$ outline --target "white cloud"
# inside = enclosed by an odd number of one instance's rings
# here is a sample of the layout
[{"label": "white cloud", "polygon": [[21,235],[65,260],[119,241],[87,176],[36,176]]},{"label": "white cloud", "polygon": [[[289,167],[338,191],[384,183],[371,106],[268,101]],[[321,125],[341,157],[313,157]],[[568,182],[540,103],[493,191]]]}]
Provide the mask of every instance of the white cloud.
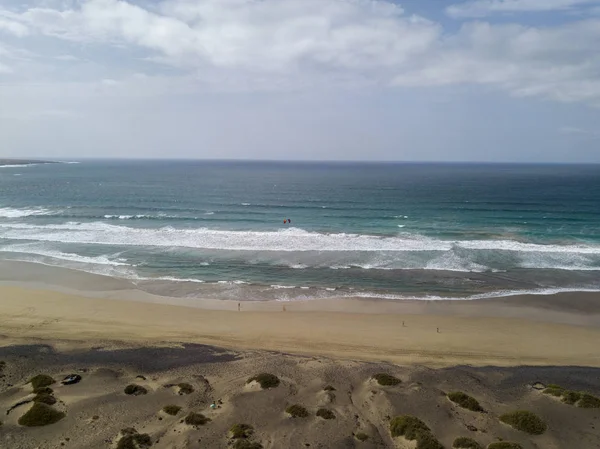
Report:
[{"label": "white cloud", "polygon": [[[406,15],[398,5],[380,0],[166,0],[150,8],[118,0],[83,0],[68,3],[68,7],[30,7],[19,12],[0,10],[0,16],[27,27],[31,32],[56,39],[66,45],[88,43],[87,50],[102,46],[116,53],[124,48],[141,52],[137,64],[153,63],[175,67],[178,73],[134,81],[114,62],[115,74],[104,68],[98,70],[95,82],[107,86],[101,79],[117,80],[120,86],[134,85],[136,93],[145,88],[155,88],[161,93],[181,90],[182,80],[186,90],[217,91],[296,90],[318,85],[358,87],[370,84],[408,86],[484,85],[504,90],[518,96],[533,96],[600,106],[600,20],[591,19],[544,27],[532,27],[472,22],[465,24],[457,33],[444,33],[441,25],[419,17]],[[545,2],[528,0],[472,2],[455,6],[479,5],[489,10],[531,10],[535,8],[566,8],[584,0],[549,0]],[[82,69],[75,64],[62,64],[61,75],[74,74],[79,82]],[[85,58],[93,61],[93,51],[88,51]],[[90,63],[88,71],[97,70]]]},{"label": "white cloud", "polygon": [[26,36],[29,32],[27,27],[21,23],[14,21],[5,19],[0,16],[0,33],[8,33],[20,37]]},{"label": "white cloud", "polygon": [[448,6],[445,12],[450,16],[456,18],[479,18],[491,15],[497,13],[515,13],[530,12],[561,11],[568,10],[578,6],[599,3],[599,0],[475,0]]},{"label": "white cloud", "polygon": [[457,34],[439,43],[437,48],[420,61],[417,67],[404,71],[395,78],[394,84],[408,86],[463,84],[472,83],[499,87],[519,96],[538,96],[566,102],[585,102],[600,106],[600,55],[597,50],[600,46],[600,20],[587,20],[555,27],[539,28],[516,25],[493,25],[481,22],[465,24]]}]

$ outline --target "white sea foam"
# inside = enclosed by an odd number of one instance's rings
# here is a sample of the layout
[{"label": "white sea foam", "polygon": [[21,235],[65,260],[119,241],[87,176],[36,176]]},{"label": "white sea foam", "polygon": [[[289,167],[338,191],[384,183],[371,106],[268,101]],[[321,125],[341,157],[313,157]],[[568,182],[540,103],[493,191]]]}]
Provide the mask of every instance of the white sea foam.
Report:
[{"label": "white sea foam", "polygon": [[[508,240],[474,240],[462,241],[438,240],[420,236],[393,236],[385,237],[344,233],[330,234],[311,232],[296,228],[289,228],[276,231],[231,231],[202,228],[192,229],[176,229],[172,227],[165,227],[157,229],[135,228],[99,222],[87,223],[70,222],[65,224],[49,225],[38,225],[19,223],[0,223],[0,237],[7,238],[74,243],[195,248],[225,250],[294,252],[316,251],[405,252],[445,252],[457,248],[476,250],[503,251],[533,253],[600,254],[600,245],[545,245],[519,242]],[[25,212],[29,214],[46,212],[38,210]]]},{"label": "white sea foam", "polygon": [[11,253],[17,253],[33,255],[46,257],[48,258],[85,264],[119,266],[132,266],[121,259],[112,259],[110,255],[92,256],[85,256],[73,253],[67,253],[56,250],[46,248],[33,245],[12,245],[0,248],[0,252]]},{"label": "white sea foam", "polygon": [[55,213],[48,209],[40,207],[30,208],[15,208],[5,207],[0,209],[0,218],[22,218],[30,216],[51,215]]}]

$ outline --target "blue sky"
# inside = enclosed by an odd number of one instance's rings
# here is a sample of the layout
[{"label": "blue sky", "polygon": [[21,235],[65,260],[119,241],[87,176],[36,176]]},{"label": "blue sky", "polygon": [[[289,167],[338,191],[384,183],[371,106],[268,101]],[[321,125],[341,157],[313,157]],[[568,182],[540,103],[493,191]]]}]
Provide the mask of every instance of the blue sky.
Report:
[{"label": "blue sky", "polygon": [[379,0],[173,0],[153,1],[83,0],[4,0],[0,5],[0,157],[40,157],[51,158],[110,157],[371,160],[561,162],[600,162],[600,0],[412,0],[391,2]]}]

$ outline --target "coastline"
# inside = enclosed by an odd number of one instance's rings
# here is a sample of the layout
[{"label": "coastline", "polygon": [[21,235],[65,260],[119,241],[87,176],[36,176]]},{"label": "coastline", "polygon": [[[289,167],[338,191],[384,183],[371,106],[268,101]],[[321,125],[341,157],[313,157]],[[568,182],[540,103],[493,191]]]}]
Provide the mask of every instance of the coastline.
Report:
[{"label": "coastline", "polygon": [[52,285],[48,281],[35,283],[18,278],[11,282],[4,277],[0,286],[1,345],[6,346],[21,340],[35,341],[46,340],[77,342],[88,344],[111,341],[143,345],[194,343],[214,345],[230,349],[260,350],[368,361],[383,361],[398,364],[418,364],[437,367],[460,364],[508,366],[521,365],[587,366],[600,368],[600,356],[597,352],[597,343],[600,339],[600,293],[574,293],[545,296],[515,296],[493,299],[462,301],[393,301],[346,298],[289,302],[267,301],[241,301],[241,312],[237,312],[237,301],[161,297],[137,290],[125,281],[94,275],[57,269],[64,276]]}]

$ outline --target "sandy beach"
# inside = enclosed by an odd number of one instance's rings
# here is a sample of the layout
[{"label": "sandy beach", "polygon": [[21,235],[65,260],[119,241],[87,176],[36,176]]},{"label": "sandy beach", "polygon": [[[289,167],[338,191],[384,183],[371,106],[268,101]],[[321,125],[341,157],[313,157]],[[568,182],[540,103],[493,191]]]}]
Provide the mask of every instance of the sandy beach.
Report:
[{"label": "sandy beach", "polygon": [[[415,447],[407,440],[390,436],[390,418],[409,413],[425,421],[442,446],[451,448],[455,437],[470,436],[485,446],[500,439],[517,442],[524,448],[592,448],[600,446],[600,410],[575,407],[532,388],[535,381],[598,395],[600,391],[600,297],[593,293],[498,298],[478,301],[419,301],[393,302],[358,299],[272,302],[236,302],[158,297],[109,278],[61,271],[63,281],[31,283],[18,279],[0,286],[0,360],[5,361],[0,386],[0,406],[6,411],[0,446],[15,448],[81,448],[114,447],[125,437],[120,431],[131,426],[151,439],[153,448],[238,447],[227,431],[234,423],[249,423],[256,430],[252,439],[267,448]],[[52,385],[57,403],[53,407],[66,413],[62,420],[49,426],[29,428],[18,425],[18,418],[32,406],[31,377],[44,373],[56,380],[77,372],[83,379],[75,386]],[[547,420],[548,430],[542,435],[531,436],[499,422],[499,414],[524,407]],[[467,411],[448,400],[445,394],[458,389],[477,398],[487,413]],[[282,384],[266,391],[246,380],[261,372],[274,373]],[[182,419],[190,411],[201,412],[212,420],[205,426],[188,426]],[[398,386],[381,386],[371,377],[382,371],[403,381]],[[290,418],[284,409],[297,402],[308,409],[309,418]],[[143,386],[149,393],[133,398],[122,392],[129,383]],[[335,413],[335,424],[314,415],[322,407]],[[164,413],[160,408],[170,404],[183,408],[177,418]],[[177,394],[179,383],[192,384],[193,394]],[[69,275],[80,280],[68,288]],[[83,284],[97,287],[86,291],[79,290]],[[369,440],[361,442],[357,434],[366,434]],[[323,389],[330,384],[336,393]],[[24,399],[26,404],[10,409]]]}]

